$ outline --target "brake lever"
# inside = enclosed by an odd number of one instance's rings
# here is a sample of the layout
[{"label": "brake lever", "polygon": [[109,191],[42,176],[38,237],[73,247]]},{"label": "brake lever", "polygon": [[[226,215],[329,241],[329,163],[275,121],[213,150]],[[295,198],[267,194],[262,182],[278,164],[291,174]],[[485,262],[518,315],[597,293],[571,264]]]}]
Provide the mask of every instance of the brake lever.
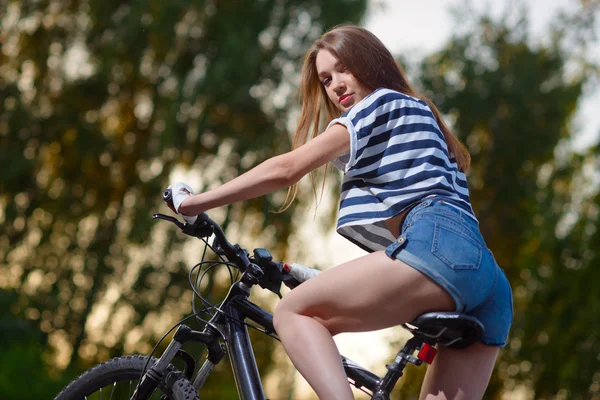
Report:
[{"label": "brake lever", "polygon": [[153,214],[153,219],[162,219],[173,223],[183,230],[185,226],[186,225],[182,223],[177,219],[173,217],[158,213],[154,213],[156,214]]},{"label": "brake lever", "polygon": [[282,298],[281,291],[281,286],[283,282],[288,288],[292,289],[302,284],[284,269],[284,263],[280,262],[279,263],[268,261],[265,270],[265,274],[260,278],[259,285],[263,288],[269,290],[277,295],[280,299]]}]

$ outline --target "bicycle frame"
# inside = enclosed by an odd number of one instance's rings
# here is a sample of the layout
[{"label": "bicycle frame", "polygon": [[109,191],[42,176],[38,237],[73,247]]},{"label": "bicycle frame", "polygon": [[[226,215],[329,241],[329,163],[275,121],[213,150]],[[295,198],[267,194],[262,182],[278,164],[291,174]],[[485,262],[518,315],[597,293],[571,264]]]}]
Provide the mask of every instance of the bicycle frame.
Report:
[{"label": "bicycle frame", "polygon": [[[151,393],[168,365],[178,353],[185,342],[194,341],[206,344],[209,352],[208,358],[194,377],[190,377],[196,389],[200,389],[215,365],[219,363],[224,355],[224,351],[218,343],[222,339],[226,346],[231,362],[239,397],[243,400],[265,399],[264,393],[247,326],[242,322],[248,319],[264,328],[266,333],[274,333],[273,315],[248,300],[252,284],[246,284],[243,276],[242,279],[233,285],[218,314],[213,317],[203,332],[194,331],[184,325],[180,326],[174,336],[173,340],[155,365],[148,370],[137,391],[132,398],[136,399],[144,394]],[[387,366],[389,372],[382,378],[342,356],[343,363],[347,376],[355,387],[370,390],[373,399],[380,400],[389,399],[389,394],[402,374],[404,368],[409,362],[420,366],[421,360],[411,354],[424,343],[423,339],[414,337],[409,339],[392,364]]]},{"label": "bicycle frame", "polygon": [[[235,266],[242,274],[241,279],[232,285],[228,294],[202,332],[193,330],[185,325],[180,325],[172,340],[156,363],[143,374],[131,400],[146,400],[164,379],[167,369],[175,357],[179,356],[185,363],[184,374],[198,391],[202,387],[210,373],[225,355],[224,343],[230,358],[239,397],[243,400],[265,399],[261,380],[245,320],[249,319],[264,328],[263,332],[270,335],[275,332],[272,314],[249,301],[251,288],[256,285],[275,293],[281,297],[280,288],[283,283],[293,288],[302,283],[286,272],[283,263],[275,263],[267,249],[254,249],[253,257],[238,245],[232,245],[228,242],[222,229],[203,212],[193,224],[183,224],[173,217],[155,213],[153,217],[173,222],[184,234],[202,239],[215,235],[214,243],[211,247],[224,263]],[[446,312],[429,312],[419,316],[412,321],[402,325],[414,335],[397,354],[393,362],[385,367],[389,370],[382,378],[342,356],[343,367],[351,384],[363,391],[369,390],[372,400],[389,400],[390,393],[401,376],[407,364],[421,365],[423,361],[430,364],[435,357],[435,344],[462,349],[480,339],[485,327],[475,318],[465,314]],[[194,376],[195,362],[190,355],[181,349],[184,343],[190,341],[204,343],[208,350],[208,357]],[[163,194],[163,199],[173,208],[171,190],[167,189]],[[412,354],[418,350],[417,358]]]},{"label": "bicycle frame", "polygon": [[[243,400],[265,399],[262,385],[247,327],[244,321],[248,319],[261,326],[267,334],[275,333],[272,314],[249,301],[250,290],[255,284],[279,294],[279,290],[282,282],[281,266],[273,262],[269,253],[264,249],[254,249],[254,261],[251,262],[246,251],[237,245],[229,244],[221,228],[205,214],[201,214],[194,225],[183,225],[172,217],[157,214],[153,217],[172,221],[186,234],[196,237],[206,237],[215,234],[215,251],[224,255],[243,272],[241,279],[232,285],[229,293],[207,325],[203,332],[195,331],[183,324],[178,328],[171,342],[157,362],[141,379],[132,399],[145,399],[154,391],[172,360],[179,355],[187,365],[184,372],[198,391],[202,387],[209,374],[225,355],[221,343],[224,342],[229,355],[239,396]],[[438,336],[444,332],[445,328],[436,336],[416,335],[408,340],[403,349],[399,351],[393,362],[387,366],[388,372],[382,378],[342,356],[343,367],[351,383],[360,390],[369,390],[373,400],[388,400],[391,391],[402,374],[405,367],[409,362],[418,365],[429,358],[430,346],[434,345]],[[189,354],[180,349],[186,341],[201,342],[207,346],[209,356],[194,377],[195,363]],[[171,193],[168,189],[163,195],[163,199],[168,202],[172,200]],[[418,357],[412,356],[416,350],[420,350]],[[296,285],[300,282],[288,280],[287,282]],[[278,278],[271,279],[274,272]]]}]

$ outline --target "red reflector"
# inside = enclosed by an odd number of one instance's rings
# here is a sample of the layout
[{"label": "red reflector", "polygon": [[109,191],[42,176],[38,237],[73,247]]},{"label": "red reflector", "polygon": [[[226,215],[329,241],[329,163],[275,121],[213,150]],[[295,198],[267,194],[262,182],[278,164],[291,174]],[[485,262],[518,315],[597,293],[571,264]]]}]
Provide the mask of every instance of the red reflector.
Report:
[{"label": "red reflector", "polygon": [[428,344],[427,343],[423,343],[421,348],[418,354],[418,358],[424,362],[428,364],[432,363],[436,354],[436,349]]}]

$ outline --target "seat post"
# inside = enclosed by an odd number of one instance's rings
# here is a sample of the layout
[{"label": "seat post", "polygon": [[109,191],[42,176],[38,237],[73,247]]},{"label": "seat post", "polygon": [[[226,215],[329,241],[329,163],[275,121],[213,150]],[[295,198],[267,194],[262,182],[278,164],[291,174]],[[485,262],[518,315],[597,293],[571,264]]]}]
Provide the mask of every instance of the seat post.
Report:
[{"label": "seat post", "polygon": [[[424,342],[423,338],[417,337],[413,337],[408,340],[403,348],[399,351],[392,364],[386,365],[388,371],[381,381],[372,399],[388,399],[389,394],[397,382],[403,374],[404,369],[408,363],[412,363],[416,365],[421,365],[422,361],[412,354],[421,347]],[[383,397],[382,397],[385,393],[388,397]]]}]

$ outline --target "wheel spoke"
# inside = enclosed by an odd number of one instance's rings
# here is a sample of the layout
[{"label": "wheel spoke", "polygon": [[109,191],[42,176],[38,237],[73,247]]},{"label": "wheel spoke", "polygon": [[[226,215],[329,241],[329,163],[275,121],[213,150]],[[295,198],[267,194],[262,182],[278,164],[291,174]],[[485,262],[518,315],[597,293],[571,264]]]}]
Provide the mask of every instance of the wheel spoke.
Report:
[{"label": "wheel spoke", "polygon": [[111,393],[109,400],[113,400],[112,399],[114,392],[117,382],[115,381],[113,384],[113,385]]},{"label": "wheel spoke", "polygon": [[[139,384],[138,380],[147,361],[145,357],[136,356],[132,357],[122,357],[108,361],[86,372],[75,381],[64,389],[62,398],[76,398],[88,400],[131,400]],[[174,367],[169,366],[169,372],[177,374],[179,380],[177,387],[166,386],[164,382],[158,382],[148,397],[152,399],[162,398],[163,393],[175,399],[189,398],[187,394],[195,394],[195,390],[191,383],[187,381],[180,371],[176,371]],[[82,394],[82,381],[86,382]],[[76,395],[79,390],[80,394]]]}]

